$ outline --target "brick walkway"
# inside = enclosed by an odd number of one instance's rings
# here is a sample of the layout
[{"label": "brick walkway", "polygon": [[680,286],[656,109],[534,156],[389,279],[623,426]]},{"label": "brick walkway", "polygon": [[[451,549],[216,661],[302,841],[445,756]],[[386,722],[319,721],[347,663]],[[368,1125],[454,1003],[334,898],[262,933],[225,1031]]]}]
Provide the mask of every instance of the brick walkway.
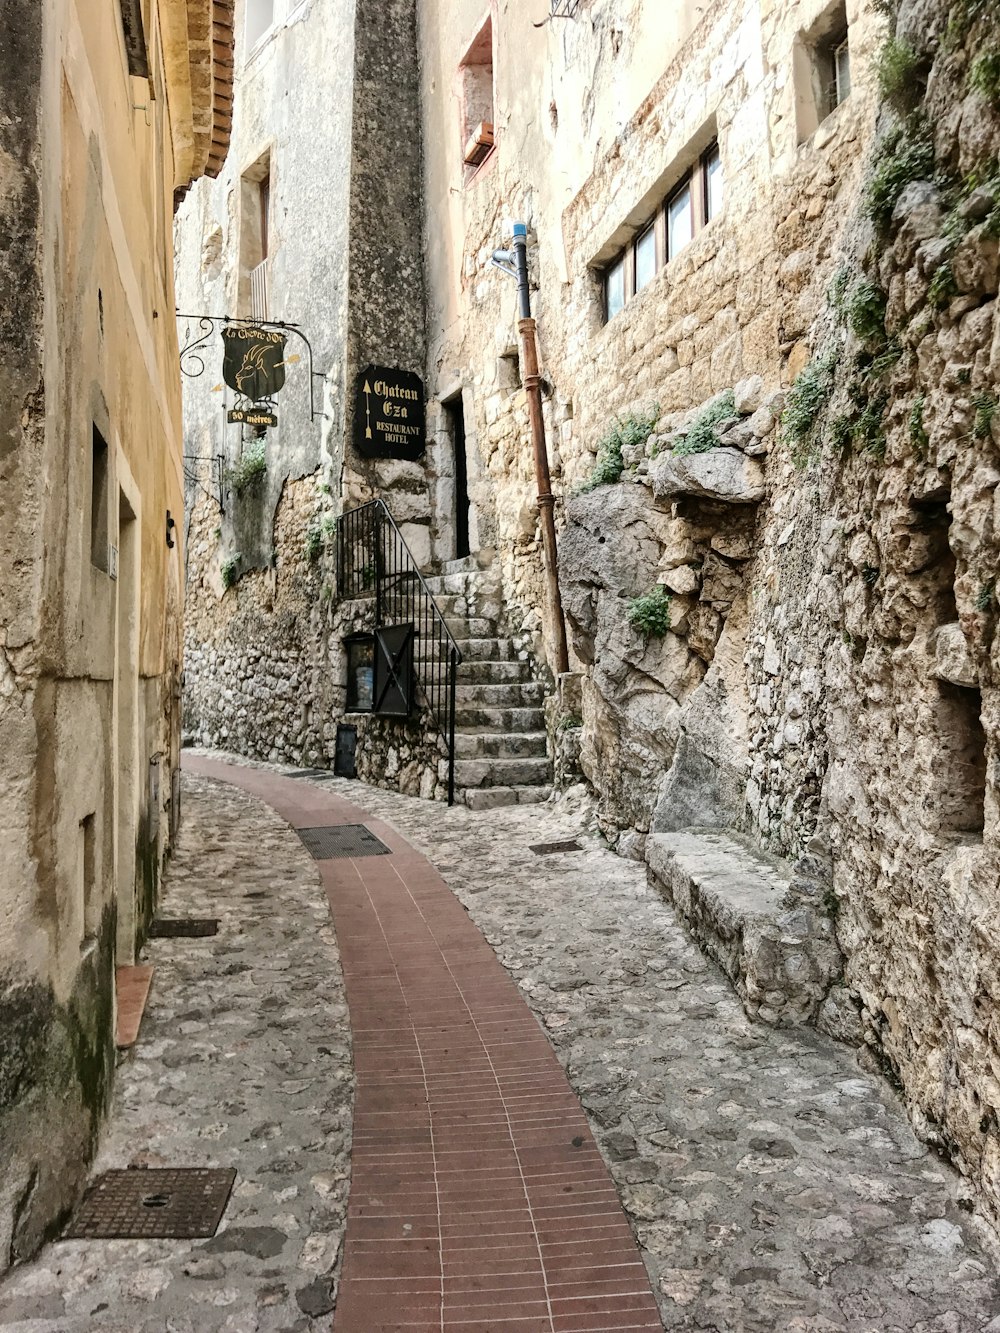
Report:
[{"label": "brick walkway", "polygon": [[662,1329],[643,1264],[589,1126],[544,1034],[482,936],[431,864],[388,825],[318,785],[195,756],[184,756],[189,771],[231,782],[265,800],[296,828],[363,823],[391,849],[392,855],[318,861],[338,933],[352,1024],[357,1084],[349,1213],[335,1333],[374,1333],[378,1330],[463,1330],[467,1333],[592,1333]]}]

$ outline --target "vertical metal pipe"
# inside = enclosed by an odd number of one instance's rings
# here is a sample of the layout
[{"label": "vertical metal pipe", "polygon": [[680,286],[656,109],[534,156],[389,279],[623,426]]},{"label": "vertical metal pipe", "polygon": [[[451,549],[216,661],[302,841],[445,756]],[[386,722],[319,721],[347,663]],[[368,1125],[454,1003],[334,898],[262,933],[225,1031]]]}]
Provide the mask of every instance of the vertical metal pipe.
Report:
[{"label": "vertical metal pipe", "polygon": [[532,437],[546,586],[550,625],[555,641],[555,665],[557,673],[568,672],[568,654],[565,623],[558,580],[558,559],[554,515],[554,508],[544,424],[535,321],[531,316],[530,292],[527,262],[527,236],[525,224],[517,223],[515,227],[513,251],[518,284],[519,323],[524,371],[523,381],[528,401]]},{"label": "vertical metal pipe", "polygon": [[449,651],[449,665],[450,669],[449,694],[448,729],[449,770],[448,783],[448,804],[453,806],[455,794],[455,747],[456,713],[457,661],[456,650],[452,647]]}]

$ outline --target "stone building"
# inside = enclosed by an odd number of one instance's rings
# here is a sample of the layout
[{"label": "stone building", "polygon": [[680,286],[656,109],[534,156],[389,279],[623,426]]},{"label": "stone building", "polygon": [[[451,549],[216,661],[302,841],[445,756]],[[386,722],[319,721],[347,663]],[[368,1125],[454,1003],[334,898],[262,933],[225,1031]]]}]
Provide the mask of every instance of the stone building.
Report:
[{"label": "stone building", "polygon": [[172,225],[174,194],[224,158],[231,100],[231,2],[221,0],[5,0],[0,50],[0,226],[2,233],[0,500],[0,1096],[0,1271],[31,1253],[67,1214],[85,1177],[110,1091],[115,1053],[115,966],[132,964],[155,904],[158,875],[177,820],[182,583],[181,402],[173,312]]},{"label": "stone building", "polygon": [[[272,124],[306,155],[268,224],[290,256],[305,214],[313,220],[293,276],[323,340],[326,416],[307,453],[290,431],[267,442],[265,503],[232,502],[221,523],[204,494],[190,508],[189,728],[201,738],[265,757],[330,764],[348,699],[345,638],[361,614],[338,598],[332,534],[340,514],[375,493],[395,512],[466,655],[459,679],[459,784],[478,805],[542,794],[551,762],[558,780],[582,773],[596,794],[601,825],[622,854],[641,857],[762,1022],[815,1024],[855,1046],[902,1091],[918,1129],[978,1185],[986,1211],[1000,1211],[1000,1057],[993,916],[998,881],[997,557],[1000,538],[998,264],[1000,122],[993,0],[676,5],[643,0],[421,1],[415,4],[416,55],[406,45],[406,5],[391,9],[393,63],[370,61],[359,8],[334,27],[344,57],[331,77],[321,10],[307,0],[246,39],[238,91],[258,127],[235,169],[251,176]],[[527,224],[572,671],[555,681],[513,284],[490,260],[509,243],[512,218]],[[418,460],[367,465],[351,444],[354,377],[369,361],[422,373],[427,393],[428,449]],[[206,282],[201,309],[229,283],[227,314],[244,314],[235,220],[247,197],[238,179],[194,191],[178,233],[184,282]],[[361,775],[406,790],[443,794],[432,730],[356,715]],[[396,137],[391,170],[370,177],[366,135]],[[386,311],[381,294],[406,269],[405,302]],[[235,463],[241,441],[197,443]],[[342,202],[317,221],[314,201],[335,189]],[[331,107],[321,129],[304,98]],[[188,433],[207,430],[191,405]]]}]

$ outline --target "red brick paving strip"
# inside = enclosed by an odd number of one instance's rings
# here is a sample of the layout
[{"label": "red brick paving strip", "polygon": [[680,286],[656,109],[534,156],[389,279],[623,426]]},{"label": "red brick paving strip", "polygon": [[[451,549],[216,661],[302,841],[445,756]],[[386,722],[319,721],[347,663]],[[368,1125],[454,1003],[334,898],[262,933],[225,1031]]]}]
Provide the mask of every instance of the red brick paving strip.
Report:
[{"label": "red brick paving strip", "polygon": [[356,1086],[351,1187],[341,1286],[334,1321],[334,1333],[488,1333],[597,1333],[663,1329],[644,1266],[583,1112],[544,1034],[485,940],[431,864],[389,826],[319,786],[264,771],[185,754],[185,769],[236,784],[267,802],[297,828],[362,822],[391,849],[392,855],[318,861],[337,930],[352,1025]]}]

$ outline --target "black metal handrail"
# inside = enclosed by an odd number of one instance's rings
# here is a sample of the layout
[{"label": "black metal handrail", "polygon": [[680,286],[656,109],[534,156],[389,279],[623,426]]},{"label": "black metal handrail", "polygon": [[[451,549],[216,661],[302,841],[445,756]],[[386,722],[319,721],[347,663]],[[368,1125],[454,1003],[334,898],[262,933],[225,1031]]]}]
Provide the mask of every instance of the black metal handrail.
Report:
[{"label": "black metal handrail", "polygon": [[337,568],[338,592],[340,599],[375,599],[375,628],[413,624],[416,641],[414,665],[416,679],[448,752],[448,804],[454,804],[455,780],[455,724],[457,671],[463,657],[426,581],[384,501],[379,499],[342,514],[337,527]]}]

